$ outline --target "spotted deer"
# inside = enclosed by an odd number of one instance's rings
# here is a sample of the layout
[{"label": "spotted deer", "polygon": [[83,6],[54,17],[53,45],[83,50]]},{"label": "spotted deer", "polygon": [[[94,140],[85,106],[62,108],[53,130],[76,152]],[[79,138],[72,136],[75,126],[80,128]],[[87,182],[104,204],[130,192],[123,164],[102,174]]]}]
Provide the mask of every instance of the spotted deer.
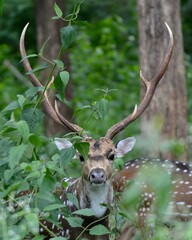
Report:
[{"label": "spotted deer", "polygon": [[[150,165],[160,165],[173,177],[172,182],[172,193],[173,199],[171,200],[172,208],[171,214],[176,217],[186,220],[190,219],[191,213],[184,211],[182,212],[181,206],[191,211],[192,207],[192,179],[189,167],[186,163],[176,162],[167,160],[165,161],[157,159],[137,159],[126,162],[122,171],[118,170],[113,171],[113,162],[115,158],[120,158],[127,154],[133,147],[136,139],[132,137],[119,141],[115,146],[112,139],[143,113],[151,101],[157,85],[167,69],[172,54],[174,42],[172,31],[165,22],[169,36],[169,42],[167,50],[158,72],[151,81],[146,80],[140,71],[140,76],[142,81],[146,88],[146,93],[140,104],[135,106],[134,111],[124,119],[114,125],[107,131],[105,136],[97,140],[93,139],[85,134],[84,129],[63,117],[59,111],[57,103],[53,106],[50,101],[48,91],[49,88],[54,79],[52,80],[44,94],[44,98],[42,102],[45,110],[54,121],[67,128],[71,131],[82,136],[82,141],[89,143],[89,150],[87,160],[80,155],[79,157],[82,165],[82,173],[80,178],[64,180],[68,182],[68,188],[58,188],[57,193],[61,201],[69,210],[73,212],[77,210],[75,205],[67,199],[66,193],[71,193],[76,196],[80,209],[88,208],[92,210],[94,214],[93,216],[81,216],[84,220],[83,225],[85,227],[97,224],[101,224],[108,227],[109,223],[108,215],[110,211],[110,207],[114,200],[115,196],[114,192],[124,192],[127,183],[135,178],[141,168]],[[44,235],[49,239],[51,231],[56,236],[66,237],[73,240],[77,238],[100,239],[109,239],[109,235],[95,236],[91,236],[88,230],[82,232],[82,228],[72,228],[66,220],[64,214],[58,214],[58,220],[59,226],[45,220],[41,220],[40,234]],[[154,193],[144,184],[143,192],[140,194],[143,198],[143,205],[138,207],[138,220],[142,227],[154,197]],[[25,70],[29,73],[32,69],[26,54],[24,40],[25,42],[25,35],[28,25],[28,23],[23,30],[20,40],[20,50]],[[56,139],[55,142],[59,150],[71,147],[73,143],[64,139]],[[32,83],[36,87],[44,87],[32,72],[31,73],[27,75]],[[124,231],[121,239],[126,239]]]}]

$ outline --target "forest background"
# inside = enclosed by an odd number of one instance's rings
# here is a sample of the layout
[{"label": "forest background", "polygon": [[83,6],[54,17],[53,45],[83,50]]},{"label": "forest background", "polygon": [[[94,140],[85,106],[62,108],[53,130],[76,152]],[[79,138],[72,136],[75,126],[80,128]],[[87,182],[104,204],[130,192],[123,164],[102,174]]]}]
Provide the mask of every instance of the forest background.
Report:
[{"label": "forest background", "polygon": [[[139,64],[138,37],[138,22],[136,1],[118,1],[85,1],[80,11],[78,20],[86,21],[89,23],[79,27],[77,40],[73,47],[69,49],[70,57],[70,65],[72,80],[72,106],[76,121],[80,124],[87,119],[90,114],[89,110],[103,93],[110,90],[108,94],[109,106],[104,118],[96,118],[97,125],[93,120],[87,122],[86,128],[96,137],[103,136],[107,128],[132,111],[135,104],[140,101]],[[27,1],[17,0],[11,1],[7,0],[4,4],[3,14],[0,20],[0,63],[0,94],[1,98],[0,105],[0,110],[17,98],[17,95],[21,94],[27,89],[29,85],[20,62],[19,43],[19,37],[25,23],[30,22],[26,43],[28,54],[37,52],[37,31],[38,21],[44,20],[36,17],[38,1]],[[192,0],[181,1],[182,28],[183,34],[186,72],[188,103],[189,137],[191,134],[191,125],[192,119],[191,109],[192,101],[191,94],[192,74],[191,70],[192,52],[192,47],[190,43],[192,34],[191,22]],[[135,135],[139,135],[139,121],[138,121],[126,130],[121,137]],[[71,12],[74,4],[73,1],[66,1],[65,6],[65,11],[66,15]],[[34,66],[39,64],[38,59],[31,59]],[[177,151],[178,145],[173,146],[173,151]],[[138,148],[142,149],[141,143]],[[100,120],[102,124],[98,123]]]}]

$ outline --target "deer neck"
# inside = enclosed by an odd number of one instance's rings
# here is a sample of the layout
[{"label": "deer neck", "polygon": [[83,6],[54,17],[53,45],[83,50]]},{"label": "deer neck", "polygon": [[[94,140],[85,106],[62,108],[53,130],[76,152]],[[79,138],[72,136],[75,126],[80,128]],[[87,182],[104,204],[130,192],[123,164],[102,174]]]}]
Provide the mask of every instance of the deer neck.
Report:
[{"label": "deer neck", "polygon": [[79,180],[78,184],[77,197],[79,201],[79,204],[81,209],[86,208],[90,208],[94,213],[96,217],[100,218],[104,216],[107,213],[108,207],[112,203],[113,199],[113,188],[110,180],[107,180],[104,184],[98,185],[94,185],[85,179],[81,177]]}]

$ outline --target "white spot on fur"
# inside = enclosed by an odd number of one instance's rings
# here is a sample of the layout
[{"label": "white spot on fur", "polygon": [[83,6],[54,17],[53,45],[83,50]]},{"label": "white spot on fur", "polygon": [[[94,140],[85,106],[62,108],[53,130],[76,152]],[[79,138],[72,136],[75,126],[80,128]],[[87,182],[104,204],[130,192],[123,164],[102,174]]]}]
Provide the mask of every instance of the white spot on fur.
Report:
[{"label": "white spot on fur", "polygon": [[187,181],[183,184],[187,184],[186,185],[191,183],[188,181]]},{"label": "white spot on fur", "polygon": [[177,205],[185,205],[185,202],[176,202]]}]

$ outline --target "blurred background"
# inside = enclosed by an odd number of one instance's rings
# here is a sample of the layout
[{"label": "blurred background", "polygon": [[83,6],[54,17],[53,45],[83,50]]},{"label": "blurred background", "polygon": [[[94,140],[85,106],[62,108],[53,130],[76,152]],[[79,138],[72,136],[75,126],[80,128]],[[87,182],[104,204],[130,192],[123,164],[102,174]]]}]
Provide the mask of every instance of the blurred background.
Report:
[{"label": "blurred background", "polygon": [[[142,10],[141,1],[127,0],[87,0],[82,3],[79,15],[76,23],[78,30],[78,35],[75,44],[63,54],[62,58],[68,71],[70,71],[70,84],[66,91],[66,98],[70,101],[71,107],[63,110],[67,117],[81,125],[86,124],[85,128],[89,131],[91,136],[97,138],[105,135],[108,128],[132,112],[135,105],[139,103],[142,94],[139,73],[142,68],[140,64],[142,56],[138,46],[141,45],[141,37],[139,45],[139,28],[142,24]],[[50,19],[55,15],[53,6],[56,1],[66,16],[71,13],[76,0],[57,1],[45,0],[38,1],[28,0],[5,0],[2,15],[0,19],[0,110],[4,109],[8,104],[14,101],[31,86],[24,72],[19,51],[19,38],[22,30],[26,23],[30,22],[27,32],[26,41],[27,54],[37,53],[46,39],[51,36],[49,44],[44,50],[48,59],[56,59],[60,43],[60,28],[64,26],[66,22]],[[155,109],[151,108],[147,123],[145,117],[136,121],[118,136],[117,139],[133,136],[137,137],[137,145],[133,155],[148,155],[175,158],[185,162],[191,155],[192,113],[192,22],[192,0],[173,1],[167,4],[173,4],[173,10],[177,7],[180,14],[174,16],[181,25],[182,38],[177,38],[176,33],[176,40],[183,52],[184,65],[182,69],[184,76],[180,82],[184,84],[181,99],[188,101],[180,106],[184,111],[181,117],[186,121],[179,123],[176,115],[164,113],[160,116],[155,117]],[[48,136],[63,135],[63,131],[47,119],[39,132]],[[104,112],[104,116],[91,116],[92,110],[101,98],[106,98],[108,103]],[[171,104],[172,95],[162,91],[161,99],[166,99],[166,104],[159,98],[158,105],[162,104],[173,109],[177,108],[180,101],[173,106]],[[158,68],[166,48],[159,46],[155,46],[160,48],[162,53],[155,64]],[[175,130],[181,128],[182,134],[170,134],[169,129],[173,126]],[[163,37],[167,42],[168,35],[164,26],[162,17],[162,23],[158,23],[165,31]],[[39,59],[35,58],[30,60],[33,67],[39,66]],[[166,117],[174,116],[168,128],[164,127],[166,123]],[[173,91],[179,93],[182,87],[175,83]],[[44,81],[47,73],[39,73],[38,77]],[[158,0],[156,6],[167,3]],[[176,70],[179,66],[172,66]]]}]

